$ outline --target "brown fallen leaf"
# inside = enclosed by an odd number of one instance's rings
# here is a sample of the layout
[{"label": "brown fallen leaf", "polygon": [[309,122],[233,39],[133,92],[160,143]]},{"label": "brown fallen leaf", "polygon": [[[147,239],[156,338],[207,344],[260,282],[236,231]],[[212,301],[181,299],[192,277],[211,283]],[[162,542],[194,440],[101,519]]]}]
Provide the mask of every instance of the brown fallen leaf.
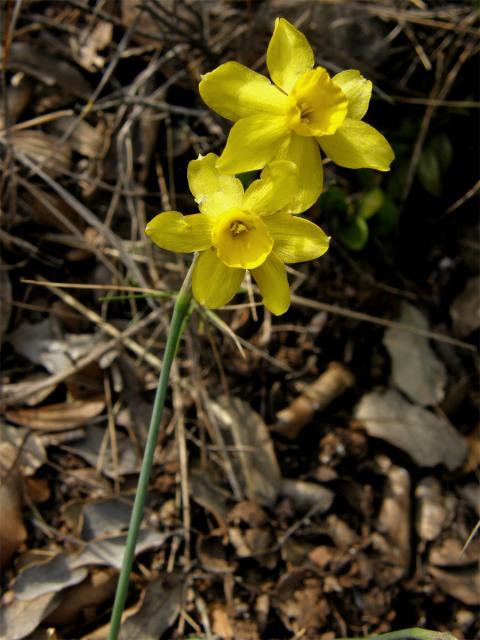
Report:
[{"label": "brown fallen leaf", "polygon": [[428,570],[442,591],[465,604],[475,606],[480,605],[480,571],[477,566],[470,566],[462,569],[447,570],[437,567],[429,567]]},{"label": "brown fallen leaf", "polygon": [[290,499],[295,509],[300,512],[314,509],[320,513],[327,511],[333,503],[334,495],[333,491],[316,483],[290,479],[283,479],[281,485],[281,495]]},{"label": "brown fallen leaf", "polygon": [[0,529],[0,566],[4,567],[9,561],[19,546],[26,540],[27,532],[22,515],[22,496],[21,477],[18,466],[17,449],[10,442],[1,442],[0,447],[0,510],[2,525]]},{"label": "brown fallen leaf", "polygon": [[273,506],[277,498],[280,486],[281,476],[270,433],[261,416],[244,400],[230,396],[221,396],[217,402],[211,402],[211,410],[217,419],[227,445],[237,448],[232,457],[234,467],[237,472],[237,476],[241,479],[246,496],[265,506]]},{"label": "brown fallen leaf", "polygon": [[291,404],[277,413],[277,424],[272,428],[277,432],[290,439],[295,439],[299,434],[312,420],[316,411],[322,411],[337,397],[343,393],[354,384],[354,376],[347,368],[337,362],[332,362],[324,373],[313,383],[307,386],[301,395],[293,400]]},{"label": "brown fallen leaf", "polygon": [[369,435],[383,440],[406,452],[420,467],[432,467],[438,464],[444,464],[450,471],[457,468],[464,462],[467,452],[467,445],[464,438],[448,421],[445,417],[436,414],[424,408],[409,402],[395,389],[376,390],[366,394],[362,397],[355,410],[355,417],[365,428]]},{"label": "brown fallen leaf", "polygon": [[57,606],[59,595],[58,593],[51,592],[45,593],[31,600],[22,600],[16,599],[4,606],[0,608],[0,630],[2,640],[21,640],[37,629],[42,620]]},{"label": "brown fallen leaf", "polygon": [[75,400],[71,402],[61,403],[38,407],[10,410],[6,412],[7,418],[16,424],[27,427],[34,430],[49,431],[56,431],[72,429],[82,425],[89,420],[98,416],[105,409],[105,401],[99,398],[88,400]]},{"label": "brown fallen leaf", "polygon": [[182,576],[169,575],[165,577],[158,578],[149,584],[140,601],[140,607],[136,607],[137,611],[126,618],[122,625],[119,636],[119,640],[158,640],[175,621],[180,612],[184,600],[185,580]]},{"label": "brown fallen leaf", "polygon": [[115,570],[103,568],[92,572],[82,583],[69,588],[62,592],[57,608],[46,618],[45,623],[52,626],[64,626],[76,622],[84,611],[89,608],[96,608],[114,595],[118,575]]},{"label": "brown fallen leaf", "polygon": [[37,163],[44,163],[45,172],[53,176],[64,173],[70,169],[72,151],[69,142],[58,145],[60,138],[55,137],[39,130],[26,130],[12,132],[12,142],[16,151],[20,152]]}]

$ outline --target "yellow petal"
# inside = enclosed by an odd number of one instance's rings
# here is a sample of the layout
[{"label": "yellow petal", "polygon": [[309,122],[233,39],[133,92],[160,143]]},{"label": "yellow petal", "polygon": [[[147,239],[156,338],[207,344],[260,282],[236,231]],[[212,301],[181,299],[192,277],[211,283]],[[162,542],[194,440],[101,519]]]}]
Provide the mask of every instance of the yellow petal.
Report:
[{"label": "yellow petal", "polygon": [[217,308],[226,304],[234,297],[241,285],[245,273],[245,269],[236,269],[225,266],[219,259],[216,254],[215,249],[211,248],[201,253],[195,265],[192,277],[192,288],[195,299],[201,304],[208,308]]},{"label": "yellow petal", "polygon": [[348,99],[348,110],[347,117],[354,119],[362,119],[368,108],[372,92],[372,82],[363,77],[358,70],[351,69],[343,71],[337,74],[332,78],[333,82],[339,86]]},{"label": "yellow petal", "polygon": [[332,161],[341,166],[354,169],[363,168],[370,168],[382,171],[388,171],[394,156],[393,150],[382,134],[363,121],[347,118],[340,128],[332,136],[323,136],[318,139],[319,144]]},{"label": "yellow petal", "polygon": [[233,61],[223,64],[213,71],[204,75],[199,85],[199,90],[202,98],[208,106],[222,116],[233,121],[259,113],[280,114],[284,112],[287,98],[279,89],[272,84],[268,78],[253,71],[241,64]]},{"label": "yellow petal", "polygon": [[285,265],[275,255],[271,254],[261,266],[253,270],[252,273],[256,281],[263,299],[262,302],[273,314],[280,315],[286,312],[290,304],[290,293]]},{"label": "yellow petal", "polygon": [[314,64],[314,54],[304,34],[283,18],[276,18],[275,23],[275,28],[267,50],[267,66],[271,77],[276,85],[288,93],[292,88],[299,76],[312,68]]},{"label": "yellow petal", "polygon": [[322,231],[322,229],[310,221],[290,214],[281,213],[264,219],[274,242],[273,252],[283,263],[295,263],[314,259],[320,257],[328,250],[330,238]]},{"label": "yellow petal", "polygon": [[268,216],[284,208],[288,203],[292,201],[298,188],[299,176],[299,172],[297,167],[294,163],[284,160],[276,160],[268,164],[263,170],[259,179],[252,182],[245,193],[242,208],[255,213],[261,216]]},{"label": "yellow petal", "polygon": [[283,143],[276,155],[276,159],[286,159],[296,164],[299,170],[299,185],[292,202],[290,202],[286,209],[292,213],[300,213],[306,210],[313,205],[318,198],[323,188],[323,169],[320,152],[316,139],[300,136],[293,133],[287,141]]},{"label": "yellow petal", "polygon": [[223,174],[214,166],[218,160],[218,156],[213,153],[209,153],[206,157],[199,156],[199,158],[190,162],[188,166],[188,180],[190,189],[199,207],[201,212],[211,215],[219,215],[225,211],[235,207],[239,206],[243,198],[244,190],[241,181],[233,176]]},{"label": "yellow petal", "polygon": [[262,264],[273,248],[273,241],[264,222],[260,217],[238,209],[232,209],[219,218],[212,231],[212,244],[216,248],[218,256],[224,264],[230,267],[249,269],[255,268]]},{"label": "yellow petal", "polygon": [[145,232],[155,244],[164,249],[172,251],[185,252],[190,252],[203,250],[211,246],[211,239],[212,223],[210,218],[203,214],[196,214],[184,216],[179,212],[175,211],[169,211],[157,215],[147,225]]},{"label": "yellow petal", "polygon": [[226,146],[216,166],[221,171],[228,173],[239,173],[262,168],[271,160],[282,142],[288,135],[284,117],[261,114],[248,117],[240,120],[233,125],[227,140]]}]

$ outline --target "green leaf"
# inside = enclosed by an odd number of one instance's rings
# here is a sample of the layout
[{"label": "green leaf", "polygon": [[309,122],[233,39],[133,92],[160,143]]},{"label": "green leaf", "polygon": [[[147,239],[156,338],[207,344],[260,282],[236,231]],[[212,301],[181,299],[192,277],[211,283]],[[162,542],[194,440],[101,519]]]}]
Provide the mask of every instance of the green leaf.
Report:
[{"label": "green leaf", "polygon": [[380,187],[376,187],[364,194],[359,201],[359,203],[357,215],[366,220],[376,214],[382,207],[384,200],[384,193]]},{"label": "green leaf", "polygon": [[453,156],[453,149],[451,141],[445,133],[439,133],[434,136],[431,141],[429,146],[435,154],[438,160],[442,174],[445,173],[451,164]]},{"label": "green leaf", "polygon": [[419,163],[417,172],[420,182],[425,190],[432,195],[437,197],[441,194],[442,188],[441,168],[438,158],[434,150],[430,148],[425,148],[422,152]]},{"label": "green leaf", "polygon": [[334,216],[346,216],[348,213],[348,205],[344,192],[334,186],[323,193],[320,197],[319,202],[321,210],[326,214]]},{"label": "green leaf", "polygon": [[387,196],[385,196],[383,204],[377,214],[375,221],[375,231],[382,235],[387,235],[394,229],[397,223],[398,213],[398,209],[392,199]]},{"label": "green leaf", "polygon": [[339,231],[339,236],[343,243],[351,249],[357,251],[363,250],[368,240],[369,232],[368,225],[364,219],[357,216],[350,219]]}]

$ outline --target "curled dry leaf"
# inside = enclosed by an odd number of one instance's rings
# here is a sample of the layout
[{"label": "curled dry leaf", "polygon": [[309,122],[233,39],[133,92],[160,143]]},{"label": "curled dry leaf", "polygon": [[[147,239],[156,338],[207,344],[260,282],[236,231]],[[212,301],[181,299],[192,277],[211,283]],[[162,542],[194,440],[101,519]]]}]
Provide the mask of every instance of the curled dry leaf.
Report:
[{"label": "curled dry leaf", "polygon": [[[445,367],[431,348],[428,338],[406,331],[391,328],[386,331],[383,341],[389,353],[392,363],[392,382],[413,401],[424,406],[435,405],[444,399],[447,376]],[[417,327],[423,330],[429,330],[429,323],[423,314],[417,309],[411,305],[404,303],[398,321],[405,325]]]},{"label": "curled dry leaf", "polygon": [[438,464],[443,464],[450,470],[458,468],[464,460],[467,452],[467,446],[465,440],[444,417],[435,414],[423,408],[410,403],[398,392],[392,389],[381,391],[374,391],[363,396],[355,410],[355,417],[365,428],[369,435],[386,441],[407,453],[421,467],[432,467]]},{"label": "curled dry leaf", "polygon": [[101,414],[105,407],[105,401],[101,399],[97,398],[92,400],[76,400],[69,402],[30,408],[10,410],[6,412],[7,418],[16,424],[35,430],[46,431],[57,431],[75,428],[82,425]]},{"label": "curled dry leaf", "polygon": [[340,364],[333,362],[323,374],[313,383],[307,386],[301,395],[293,400],[291,404],[277,413],[277,423],[273,429],[290,439],[295,439],[304,428],[312,421],[316,411],[324,410],[331,402],[354,384],[354,376],[347,368]]}]

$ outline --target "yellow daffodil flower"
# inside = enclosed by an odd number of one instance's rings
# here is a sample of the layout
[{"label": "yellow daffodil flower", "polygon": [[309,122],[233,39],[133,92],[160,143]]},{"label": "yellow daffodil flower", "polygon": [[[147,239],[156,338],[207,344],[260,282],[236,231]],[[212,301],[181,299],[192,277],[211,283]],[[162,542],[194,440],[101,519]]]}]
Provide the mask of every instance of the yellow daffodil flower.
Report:
[{"label": "yellow daffodil flower", "polygon": [[235,122],[217,166],[221,171],[234,174],[261,168],[273,159],[283,159],[293,161],[299,168],[299,188],[291,209],[292,213],[304,211],[314,203],[322,191],[323,171],[319,147],[338,165],[349,168],[371,168],[387,172],[394,157],[393,151],[385,138],[375,129],[362,120],[368,108],[373,85],[356,70],[346,70],[331,77],[323,67],[314,67],[314,55],[306,37],[284,18],[276,18],[274,31],[268,47],[266,62],[273,83],[263,76],[234,61],[228,62],[203,76],[199,86],[200,94],[207,105],[222,116]]},{"label": "yellow daffodil flower", "polygon": [[209,308],[217,308],[228,303],[240,288],[246,269],[250,270],[258,286],[265,305],[273,314],[280,315],[289,308],[290,294],[285,264],[315,259],[328,251],[329,237],[315,224],[290,213],[290,205],[294,198],[298,187],[298,168],[292,162],[284,160],[273,161],[263,169],[260,178],[251,183],[245,192],[240,179],[217,170],[218,156],[211,154],[190,162],[188,168],[188,180],[191,191],[201,212],[185,216],[176,211],[162,212],[152,219],[147,226],[146,233],[160,248],[182,252],[200,252],[192,276],[193,295],[198,302]]}]

